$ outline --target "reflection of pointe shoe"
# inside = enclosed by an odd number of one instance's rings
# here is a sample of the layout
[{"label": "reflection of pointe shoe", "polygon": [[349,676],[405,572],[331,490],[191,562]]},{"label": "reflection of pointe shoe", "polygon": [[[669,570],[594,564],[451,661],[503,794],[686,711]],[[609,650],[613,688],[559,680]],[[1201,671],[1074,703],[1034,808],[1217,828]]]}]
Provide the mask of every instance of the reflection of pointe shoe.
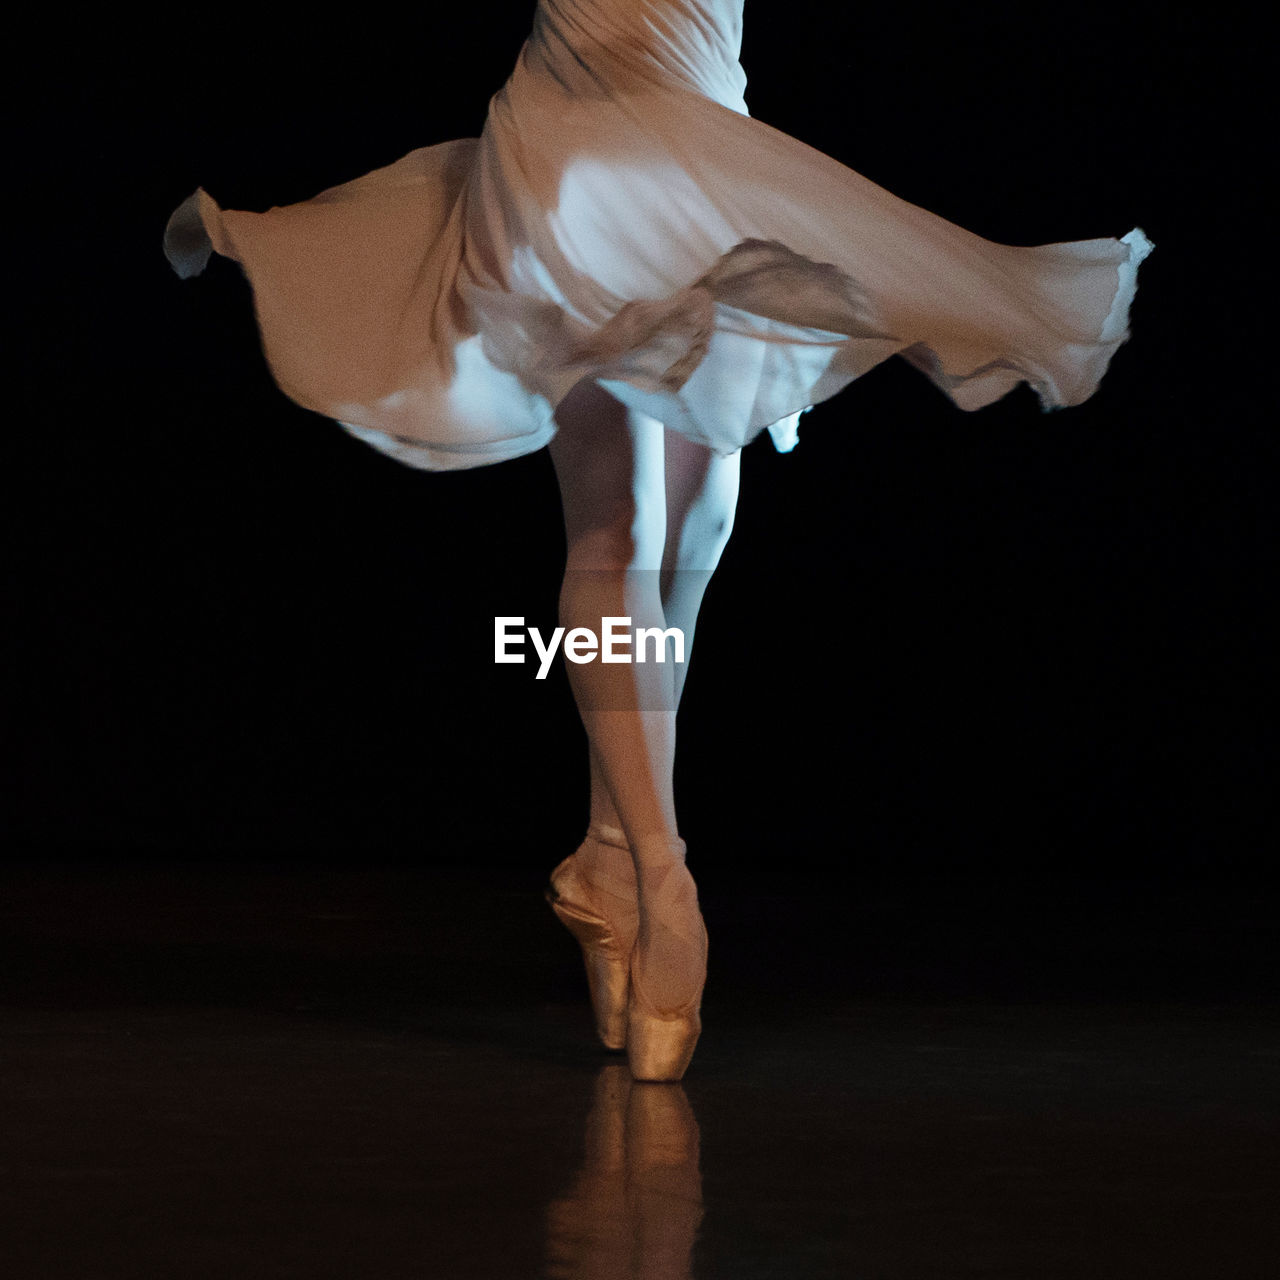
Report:
[{"label": "reflection of pointe shoe", "polygon": [[631,1278],[648,1276],[652,1280],[693,1280],[692,1254],[704,1216],[698,1124],[683,1088],[679,1083],[633,1085],[629,1098],[626,1133],[626,1177],[635,1258],[645,1259],[641,1269],[626,1273]]},{"label": "reflection of pointe shoe", "polygon": [[547,1205],[546,1267],[538,1274],[565,1280],[693,1280],[692,1256],[704,1214],[697,1122],[681,1085],[634,1084],[626,1065],[615,1062],[602,1067],[596,1079],[592,1104],[586,1121],[582,1164],[570,1187]]},{"label": "reflection of pointe shoe", "polygon": [[683,1087],[677,1083],[668,1088],[638,1088],[633,1085],[628,1096],[626,1135],[629,1168],[634,1182],[641,1175],[654,1171],[677,1170],[696,1176],[699,1164],[699,1128]]},{"label": "reflection of pointe shoe", "polygon": [[602,1067],[595,1083],[593,1102],[585,1124],[583,1161],[569,1189],[548,1204],[546,1267],[537,1274],[567,1280],[636,1280],[636,1243],[633,1227],[633,1198],[629,1184],[627,1144],[628,1098],[634,1087],[626,1066],[616,1060]]},{"label": "reflection of pointe shoe", "polygon": [[581,944],[598,1034],[606,1048],[623,1049],[626,1038],[630,956],[635,943],[638,924],[634,867],[623,831],[593,822],[582,845],[553,871],[545,896],[556,915]]},{"label": "reflection of pointe shoe", "polygon": [[630,969],[630,988],[627,1015],[626,1045],[632,1077],[638,1081],[670,1082],[681,1080],[690,1062],[701,1031],[700,1006],[705,983],[708,943],[706,928],[698,906],[696,886],[684,863],[685,843],[679,839],[640,849],[642,922]]}]

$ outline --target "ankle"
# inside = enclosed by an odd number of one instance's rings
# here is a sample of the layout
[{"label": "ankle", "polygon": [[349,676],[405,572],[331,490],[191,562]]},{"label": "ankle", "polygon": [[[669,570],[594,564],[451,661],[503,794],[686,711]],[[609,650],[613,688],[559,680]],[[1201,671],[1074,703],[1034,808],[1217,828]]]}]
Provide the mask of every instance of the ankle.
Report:
[{"label": "ankle", "polygon": [[593,819],[589,824],[586,836],[587,840],[630,852],[630,847],[625,833],[620,827]]},{"label": "ankle", "polygon": [[687,853],[686,842],[680,837],[661,834],[657,834],[639,839],[632,848],[632,856],[638,871],[642,872],[650,870],[659,871],[676,864],[685,865]]},{"label": "ankle", "polygon": [[635,867],[629,847],[603,837],[613,834],[606,826],[603,830],[594,822],[589,828],[583,841],[573,856],[575,873],[588,884],[618,894],[634,898],[636,881]]}]

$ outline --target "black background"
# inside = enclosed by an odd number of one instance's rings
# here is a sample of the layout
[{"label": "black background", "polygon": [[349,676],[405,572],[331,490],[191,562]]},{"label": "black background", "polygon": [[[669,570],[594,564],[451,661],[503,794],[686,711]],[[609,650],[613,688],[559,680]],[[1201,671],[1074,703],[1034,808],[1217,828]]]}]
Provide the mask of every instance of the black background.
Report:
[{"label": "black background", "polygon": [[[1214,8],[959,6],[949,10],[749,0],[743,54],[751,113],[988,239],[1028,245],[1146,230],[1158,248],[1142,269],[1131,340],[1089,404],[1044,416],[1025,388],[979,414],[962,414],[907,365],[891,360],[804,419],[797,452],[780,457],[763,437],[745,451],[738,526],[706,602],[683,712],[677,782],[682,825],[701,866],[850,871],[899,877],[1158,878],[1219,884],[1261,870],[1275,835],[1274,631],[1276,450],[1260,277],[1269,264],[1260,188],[1261,37]],[[586,816],[585,745],[562,672],[539,684],[529,668],[492,665],[492,617],[501,612],[552,624],[564,539],[547,453],[471,472],[429,475],[393,463],[276,391],[259,350],[247,286],[231,262],[180,283],[160,253],[168,213],[199,184],[230,209],[291,203],[436,141],[476,134],[529,29],[528,0],[405,15],[401,7],[232,13],[208,8],[53,22],[17,57],[21,131],[13,154],[10,259],[29,295],[12,348],[21,392],[8,435],[24,454],[9,471],[16,519],[6,828],[28,858],[527,863],[577,841]]]}]

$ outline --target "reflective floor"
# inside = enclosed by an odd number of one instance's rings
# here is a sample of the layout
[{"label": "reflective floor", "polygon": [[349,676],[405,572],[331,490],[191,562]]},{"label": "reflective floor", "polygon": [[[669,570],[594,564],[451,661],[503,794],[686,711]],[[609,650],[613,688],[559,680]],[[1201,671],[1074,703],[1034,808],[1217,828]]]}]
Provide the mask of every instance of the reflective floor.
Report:
[{"label": "reflective floor", "polygon": [[868,890],[852,901],[760,893],[744,880],[704,896],[713,949],[702,1042],[684,1085],[632,1085],[622,1058],[594,1045],[576,949],[542,902],[536,873],[69,867],[10,872],[4,885],[0,1086],[0,1266],[9,1280],[181,1277],[419,1277],[872,1280],[883,1277],[1259,1278],[1280,1274],[1280,1041],[1273,982],[1275,928],[1264,902],[1113,892],[1106,908],[1027,896]]}]

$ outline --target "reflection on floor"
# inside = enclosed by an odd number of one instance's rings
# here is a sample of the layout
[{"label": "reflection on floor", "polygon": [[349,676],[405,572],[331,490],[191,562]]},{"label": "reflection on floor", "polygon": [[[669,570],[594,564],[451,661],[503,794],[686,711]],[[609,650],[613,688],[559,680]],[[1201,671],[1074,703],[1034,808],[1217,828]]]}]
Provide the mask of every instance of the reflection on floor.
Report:
[{"label": "reflection on floor", "polygon": [[11,870],[3,890],[0,1021],[0,1255],[7,1280],[271,1277],[550,1280],[876,1280],[880,1278],[1265,1277],[1280,1257],[1280,1061],[1271,918],[1264,900],[1112,889],[1095,901],[889,890],[805,899],[725,885],[703,891],[713,949],[703,1040],[683,1086],[632,1084],[621,1059],[594,1044],[576,948],[542,903],[538,873],[154,867]]},{"label": "reflection on floor", "polygon": [[602,1066],[596,1078],[592,1106],[586,1121],[583,1161],[570,1189],[552,1201],[547,1214],[547,1276],[560,1278],[598,1277],[602,1280],[629,1280],[633,1277],[672,1278],[693,1276],[694,1244],[704,1215],[699,1158],[699,1129],[682,1085],[634,1084],[624,1063]]}]

